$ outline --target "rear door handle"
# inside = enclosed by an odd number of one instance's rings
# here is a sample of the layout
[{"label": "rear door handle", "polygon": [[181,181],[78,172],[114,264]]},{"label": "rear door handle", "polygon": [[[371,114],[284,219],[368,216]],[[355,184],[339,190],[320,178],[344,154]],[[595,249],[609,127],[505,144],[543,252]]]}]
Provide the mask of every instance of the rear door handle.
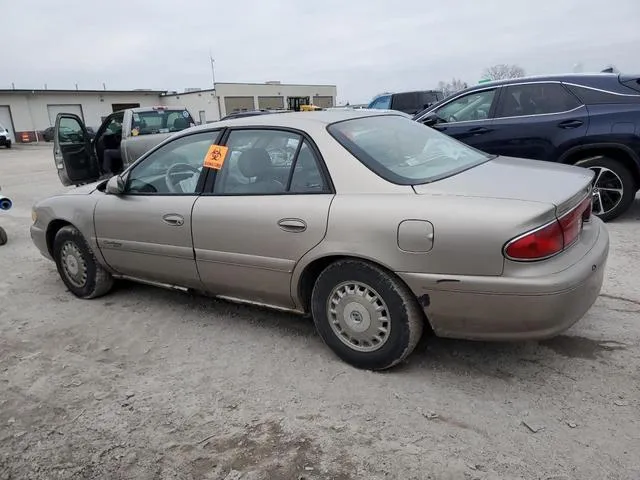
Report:
[{"label": "rear door handle", "polygon": [[278,226],[283,230],[289,232],[304,232],[307,228],[307,224],[303,220],[294,218],[284,218],[277,222]]},{"label": "rear door handle", "polygon": [[583,122],[579,120],[567,120],[562,122],[561,122],[557,125],[561,128],[566,129],[577,128],[583,125]]},{"label": "rear door handle", "polygon": [[169,225],[174,226],[182,226],[184,223],[184,217],[178,214],[167,214],[162,217],[163,222]]},{"label": "rear door handle", "polygon": [[491,130],[485,127],[474,127],[469,130],[469,134],[470,133],[474,135],[479,135],[489,133]]}]

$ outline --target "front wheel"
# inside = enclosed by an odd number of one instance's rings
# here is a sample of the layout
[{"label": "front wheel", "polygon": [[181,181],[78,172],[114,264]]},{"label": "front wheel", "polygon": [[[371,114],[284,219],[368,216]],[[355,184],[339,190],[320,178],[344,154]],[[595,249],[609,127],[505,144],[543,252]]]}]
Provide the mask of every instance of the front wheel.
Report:
[{"label": "front wheel", "polygon": [[59,274],[68,289],[79,298],[88,299],[94,298],[104,295],[110,291],[114,283],[112,275],[99,264],[85,239],[79,231],[73,226],[65,226],[58,231],[54,239],[53,254]]},{"label": "front wheel", "polygon": [[0,228],[0,245],[4,245],[7,243],[8,239],[8,237],[5,230],[1,227]]},{"label": "front wheel", "polygon": [[6,146],[7,149],[10,149],[12,147],[12,143],[10,142],[11,141],[7,142],[5,146]]},{"label": "front wheel", "polygon": [[330,265],[319,275],[312,292],[311,305],[312,313],[317,330],[324,341],[340,358],[358,368],[377,370],[390,368],[405,359],[414,349],[423,333],[424,315],[414,295],[400,280],[371,263],[357,260],[341,260]]},{"label": "front wheel", "polygon": [[636,190],[635,182],[631,173],[621,162],[604,156],[599,156],[579,161],[574,165],[591,169],[595,174],[593,185],[593,213],[604,221],[613,220],[626,211],[630,206],[635,198]]}]

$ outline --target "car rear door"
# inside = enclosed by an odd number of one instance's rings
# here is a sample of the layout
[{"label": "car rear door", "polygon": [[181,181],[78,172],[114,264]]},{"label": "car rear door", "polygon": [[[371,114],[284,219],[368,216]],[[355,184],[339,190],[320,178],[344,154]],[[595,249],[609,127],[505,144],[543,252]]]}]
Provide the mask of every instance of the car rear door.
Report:
[{"label": "car rear door", "polygon": [[249,129],[232,129],[224,142],[229,149],[221,169],[215,172],[215,183],[211,194],[202,195],[194,205],[192,219],[193,240],[198,271],[206,289],[217,294],[287,308],[295,307],[291,293],[291,280],[294,267],[304,254],[321,242],[325,235],[329,210],[333,197],[332,187],[319,153],[311,139],[297,130],[263,129],[257,127]]},{"label": "car rear door", "polygon": [[494,132],[490,140],[484,147],[485,151],[493,154],[556,162],[561,153],[574,146],[579,145],[587,132],[589,121],[587,107],[583,104],[559,82],[529,82],[504,86],[499,99],[493,124]]},{"label": "car rear door", "polygon": [[63,185],[78,185],[96,181],[100,175],[98,163],[90,136],[82,120],[76,114],[60,113],[56,118],[54,136],[54,160],[58,175]]},{"label": "car rear door", "polygon": [[497,100],[499,88],[493,87],[480,90],[476,90],[458,96],[423,115],[418,121],[422,121],[429,126],[480,150],[486,150],[486,146],[493,142],[494,136],[493,117]]}]

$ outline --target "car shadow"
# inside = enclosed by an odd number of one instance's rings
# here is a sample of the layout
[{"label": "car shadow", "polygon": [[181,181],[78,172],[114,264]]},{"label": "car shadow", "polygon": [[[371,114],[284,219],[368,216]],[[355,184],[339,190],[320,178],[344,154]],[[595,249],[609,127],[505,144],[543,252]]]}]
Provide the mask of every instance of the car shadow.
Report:
[{"label": "car shadow", "polygon": [[[555,374],[575,381],[575,361],[591,361],[598,360],[616,351],[627,349],[626,345],[614,341],[596,340],[569,333],[541,341],[492,342],[457,340],[437,337],[433,335],[425,334],[414,351],[405,362],[389,371],[398,373],[435,372],[443,369],[462,376],[489,377],[508,381],[525,379],[533,384],[544,383],[544,379],[535,379],[541,375]],[[266,329],[292,342],[305,342],[314,336],[318,347],[313,349],[315,353],[325,351],[328,359],[340,362],[323,343],[316,331],[312,318],[258,306],[241,304],[206,296],[162,289],[130,282],[120,282],[114,295],[121,297],[116,303],[110,295],[105,305],[120,304],[124,309],[129,306],[128,300],[134,300],[136,304],[150,302],[163,309],[197,311],[198,322],[204,321],[213,326],[226,322],[245,322],[255,328]]]}]

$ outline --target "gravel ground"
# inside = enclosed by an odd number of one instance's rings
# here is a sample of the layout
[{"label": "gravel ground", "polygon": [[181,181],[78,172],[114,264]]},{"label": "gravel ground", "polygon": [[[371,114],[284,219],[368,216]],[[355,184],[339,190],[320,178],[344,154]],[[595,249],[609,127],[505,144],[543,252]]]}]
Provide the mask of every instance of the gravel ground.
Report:
[{"label": "gravel ground", "polygon": [[165,479],[581,479],[640,479],[640,246],[640,199],[626,217],[610,224],[612,247],[603,293],[585,318],[563,335],[549,341],[503,344],[424,339],[407,363],[385,374],[355,370],[338,360],[321,342],[310,320],[126,282],[113,293],[96,301],[80,301],[66,291],[52,263],[41,257],[29,239],[30,207],[36,199],[61,191],[48,145],[0,150],[0,186],[15,202],[13,211],[0,213],[0,223],[9,233],[9,243],[0,248],[0,479],[106,478]]}]

